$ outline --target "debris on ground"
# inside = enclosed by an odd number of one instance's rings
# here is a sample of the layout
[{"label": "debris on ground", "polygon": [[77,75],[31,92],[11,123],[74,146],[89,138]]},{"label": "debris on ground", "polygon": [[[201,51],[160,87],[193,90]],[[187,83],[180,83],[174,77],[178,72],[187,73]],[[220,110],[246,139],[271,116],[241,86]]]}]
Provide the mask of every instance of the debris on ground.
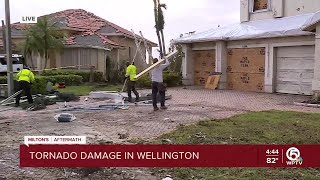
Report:
[{"label": "debris on ground", "polygon": [[61,113],[63,114],[59,114],[54,117],[58,122],[70,122],[75,120],[76,118],[73,114],[65,113]]},{"label": "debris on ground", "polygon": [[90,92],[90,95],[89,93],[90,98],[95,99],[104,100],[109,99],[114,100],[115,103],[119,103],[123,101],[124,97],[119,93],[115,91],[93,91],[95,92]]},{"label": "debris on ground", "polygon": [[166,175],[168,176],[162,179],[163,180],[173,180],[170,175]]},{"label": "debris on ground", "polygon": [[172,144],[172,141],[169,139],[163,139],[162,142],[164,144]]},{"label": "debris on ground", "polygon": [[125,134],[121,133],[118,133],[119,137],[119,139],[127,139],[129,137],[129,133],[123,133]]},{"label": "debris on ground", "polygon": [[75,95],[76,94],[70,93],[56,93],[57,97],[57,100],[63,102],[78,101],[80,100],[80,97]]}]

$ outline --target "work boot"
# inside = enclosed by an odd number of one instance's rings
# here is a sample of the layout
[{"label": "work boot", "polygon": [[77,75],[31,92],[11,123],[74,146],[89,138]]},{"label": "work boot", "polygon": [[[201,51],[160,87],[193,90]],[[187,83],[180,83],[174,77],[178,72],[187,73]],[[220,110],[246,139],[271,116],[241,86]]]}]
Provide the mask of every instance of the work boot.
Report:
[{"label": "work boot", "polygon": [[169,107],[163,106],[161,106],[161,110],[167,110],[168,108]]},{"label": "work boot", "polygon": [[154,111],[158,111],[160,109],[158,107],[154,107]]}]

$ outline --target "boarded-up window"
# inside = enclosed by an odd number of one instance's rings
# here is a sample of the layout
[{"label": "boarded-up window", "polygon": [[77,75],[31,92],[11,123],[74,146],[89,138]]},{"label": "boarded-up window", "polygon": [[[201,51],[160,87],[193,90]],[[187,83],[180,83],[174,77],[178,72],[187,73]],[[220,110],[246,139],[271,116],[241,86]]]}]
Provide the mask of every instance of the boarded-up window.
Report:
[{"label": "boarded-up window", "polygon": [[268,4],[269,0],[254,0],[254,4],[253,9],[254,13],[256,11],[268,9]]},{"label": "boarded-up window", "polygon": [[96,49],[75,48],[74,48],[70,49],[65,49],[62,54],[61,59],[61,66],[64,67],[69,66],[73,66],[82,65],[81,69],[90,69],[90,66],[95,66],[97,69],[98,65],[98,50]]}]

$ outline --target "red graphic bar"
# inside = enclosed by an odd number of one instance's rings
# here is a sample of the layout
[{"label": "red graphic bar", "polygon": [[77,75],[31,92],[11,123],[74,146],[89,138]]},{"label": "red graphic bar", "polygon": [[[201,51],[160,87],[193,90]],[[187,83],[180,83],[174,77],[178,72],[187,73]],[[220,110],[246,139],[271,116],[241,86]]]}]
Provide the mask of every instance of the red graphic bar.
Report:
[{"label": "red graphic bar", "polygon": [[20,166],[23,167],[320,167],[320,145],[30,145],[29,147],[25,145],[20,145]]}]

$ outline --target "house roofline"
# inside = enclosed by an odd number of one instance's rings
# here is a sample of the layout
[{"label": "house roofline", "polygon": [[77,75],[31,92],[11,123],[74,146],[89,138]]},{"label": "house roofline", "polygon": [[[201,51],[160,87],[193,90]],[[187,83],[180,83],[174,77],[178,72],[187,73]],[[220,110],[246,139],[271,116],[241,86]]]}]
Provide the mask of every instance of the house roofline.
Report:
[{"label": "house roofline", "polygon": [[63,47],[67,49],[70,48],[86,48],[99,49],[108,51],[112,51],[111,50],[110,48],[101,47],[97,46],[93,46],[85,45],[87,46],[75,45],[66,45]]}]

